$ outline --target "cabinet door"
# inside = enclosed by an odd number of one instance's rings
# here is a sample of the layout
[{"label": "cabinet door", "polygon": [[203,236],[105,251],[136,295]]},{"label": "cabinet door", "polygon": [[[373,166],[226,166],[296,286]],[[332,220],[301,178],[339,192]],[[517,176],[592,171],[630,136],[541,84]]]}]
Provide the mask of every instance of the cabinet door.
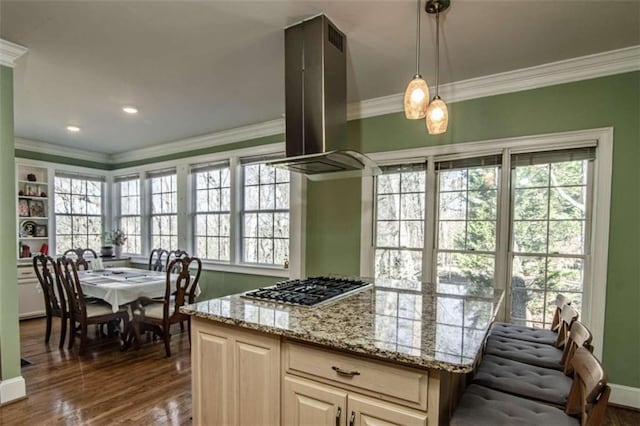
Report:
[{"label": "cabinet door", "polygon": [[280,337],[246,331],[235,327],[220,326],[208,320],[192,317],[192,390],[193,424],[210,426],[221,425],[227,426],[244,425],[280,425]]},{"label": "cabinet door", "polygon": [[277,426],[280,422],[280,342],[278,338],[268,335],[243,332],[234,332],[234,345],[233,349],[234,365],[233,373],[234,391],[236,402],[235,424],[240,426],[247,425],[270,425]]},{"label": "cabinet door", "polygon": [[395,425],[418,426],[427,426],[427,414],[382,401],[350,393],[348,398],[349,426],[388,426]]},{"label": "cabinet door", "polygon": [[346,426],[347,416],[346,408],[347,398],[347,392],[326,385],[301,379],[286,375],[284,379],[282,424],[296,426]]},{"label": "cabinet door", "polygon": [[44,301],[44,296],[40,291],[40,285],[37,280],[22,280],[18,279],[18,310],[20,319],[34,318],[35,317],[44,316],[46,313]]},{"label": "cabinet door", "polygon": [[192,324],[192,348],[191,352],[192,364],[192,403],[194,425],[230,425],[233,414],[233,393],[230,373],[233,367],[232,353],[233,343],[232,337],[218,331],[214,328],[202,327],[200,321],[194,320]]}]

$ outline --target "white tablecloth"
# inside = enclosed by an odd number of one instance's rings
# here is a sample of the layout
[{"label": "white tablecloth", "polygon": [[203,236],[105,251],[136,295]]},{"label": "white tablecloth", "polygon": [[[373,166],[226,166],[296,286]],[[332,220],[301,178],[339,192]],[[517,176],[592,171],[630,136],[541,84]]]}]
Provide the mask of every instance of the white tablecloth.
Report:
[{"label": "white tablecloth", "polygon": [[[117,312],[120,306],[134,301],[143,296],[152,298],[164,296],[166,285],[166,272],[161,272],[121,267],[123,268],[112,268],[102,271],[79,271],[78,274],[83,293],[87,296],[98,298],[111,304],[114,312]],[[175,291],[176,281],[178,274],[171,274],[172,291]],[[196,287],[196,295],[200,295],[200,288]]]}]

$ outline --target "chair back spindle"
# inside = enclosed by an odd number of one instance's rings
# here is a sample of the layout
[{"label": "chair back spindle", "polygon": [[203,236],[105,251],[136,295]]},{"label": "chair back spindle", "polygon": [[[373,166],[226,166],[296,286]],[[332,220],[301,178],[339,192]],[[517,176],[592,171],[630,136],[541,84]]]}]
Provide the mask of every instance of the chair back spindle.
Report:
[{"label": "chair back spindle", "polygon": [[562,308],[566,305],[570,305],[571,303],[570,299],[565,296],[561,294],[557,294],[555,302],[556,308],[554,312],[554,316],[552,321],[551,328],[552,331],[558,331],[560,327],[561,323],[561,318],[560,316]]},{"label": "chair back spindle", "polygon": [[52,257],[43,255],[38,255],[33,258],[33,266],[38,280],[43,292],[45,301],[45,308],[48,315],[66,312],[66,302],[60,281],[57,278],[57,271],[56,262]]},{"label": "chair back spindle", "polygon": [[176,263],[173,268],[169,268],[169,264],[175,259],[179,259],[188,258],[189,256],[188,252],[180,249],[176,249],[178,250],[173,250],[169,251],[167,255],[165,271],[170,271],[173,273],[179,273],[180,271],[181,263]]},{"label": "chair back spindle", "polygon": [[148,266],[148,270],[152,271],[156,271],[160,272],[165,271],[166,264],[169,256],[169,252],[163,248],[159,247],[152,250],[150,254]]}]

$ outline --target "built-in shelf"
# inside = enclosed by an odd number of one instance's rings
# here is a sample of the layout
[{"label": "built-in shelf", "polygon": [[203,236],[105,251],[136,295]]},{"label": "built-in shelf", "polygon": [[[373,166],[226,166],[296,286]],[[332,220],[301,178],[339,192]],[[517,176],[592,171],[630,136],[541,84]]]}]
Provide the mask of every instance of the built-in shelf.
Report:
[{"label": "built-in shelf", "polygon": [[[18,241],[16,257],[23,262],[28,261],[32,258],[22,255],[27,254],[35,255],[49,243],[49,222],[50,195],[49,191],[50,187],[48,180],[50,176],[49,168],[16,162],[16,191],[15,195],[18,202],[17,233],[16,231]],[[22,231],[22,225],[28,221],[33,221],[39,232],[26,232]],[[33,213],[39,216],[21,216],[20,213]],[[35,177],[35,181],[27,179],[29,176]],[[23,248],[30,247],[25,254]]]}]

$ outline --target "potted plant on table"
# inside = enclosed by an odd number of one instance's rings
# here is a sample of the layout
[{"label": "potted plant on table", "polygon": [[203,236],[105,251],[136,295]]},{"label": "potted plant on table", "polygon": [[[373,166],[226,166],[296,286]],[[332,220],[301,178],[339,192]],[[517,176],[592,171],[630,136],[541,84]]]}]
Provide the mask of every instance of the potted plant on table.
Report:
[{"label": "potted plant on table", "polygon": [[115,257],[120,258],[122,254],[122,247],[127,239],[126,233],[122,229],[117,229],[112,232],[111,237],[111,241],[115,249]]}]

